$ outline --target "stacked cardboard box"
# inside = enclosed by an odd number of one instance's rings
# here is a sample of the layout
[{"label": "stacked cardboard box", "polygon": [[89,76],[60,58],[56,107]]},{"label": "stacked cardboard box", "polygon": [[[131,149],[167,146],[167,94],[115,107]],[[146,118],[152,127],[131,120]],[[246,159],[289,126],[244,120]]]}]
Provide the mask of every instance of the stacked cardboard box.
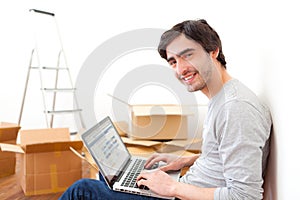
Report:
[{"label": "stacked cardboard box", "polygon": [[133,139],[146,140],[168,140],[187,139],[188,135],[188,116],[192,114],[188,107],[184,106],[169,104],[158,105],[150,104],[141,104],[139,105],[130,105],[131,122],[129,124],[129,137]]},{"label": "stacked cardboard box", "polygon": [[128,105],[131,118],[127,126],[124,122],[120,123],[115,121],[115,125],[127,147],[134,152],[140,151],[140,154],[148,155],[154,152],[164,152],[187,151],[199,153],[201,148],[202,140],[201,138],[188,138],[188,117],[193,114],[189,106],[176,105],[172,104],[134,104],[136,105],[126,104]]},{"label": "stacked cardboard box", "polygon": [[[16,159],[15,153],[11,152],[1,152],[0,150],[0,178],[11,175],[15,173]],[[0,122],[0,143],[15,144],[16,142],[17,134],[20,128],[17,124],[5,122]]]},{"label": "stacked cardboard box", "polygon": [[193,153],[199,153],[201,148],[202,140],[198,138],[197,138],[182,140],[159,141],[141,140],[133,140],[129,138],[125,137],[122,137],[123,142],[124,142],[128,149],[132,149],[133,152],[141,154],[140,156],[148,156],[151,154],[155,152],[162,153],[170,153],[180,151],[187,151]]},{"label": "stacked cardboard box", "polygon": [[82,177],[82,161],[74,153],[70,151],[70,147],[77,150],[82,150],[82,141],[71,141],[70,136],[69,129],[65,128],[55,128],[53,129],[45,129],[21,130],[18,137],[20,141],[19,145],[1,144],[2,151],[7,151],[19,153],[21,154],[20,167],[20,184],[26,196],[27,195],[34,195],[60,192],[66,190],[69,186]]}]

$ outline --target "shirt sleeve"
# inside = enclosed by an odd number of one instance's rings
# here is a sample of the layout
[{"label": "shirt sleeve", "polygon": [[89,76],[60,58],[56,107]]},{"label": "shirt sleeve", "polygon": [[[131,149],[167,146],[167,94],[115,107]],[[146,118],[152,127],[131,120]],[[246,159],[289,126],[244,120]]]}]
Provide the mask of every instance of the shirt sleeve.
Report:
[{"label": "shirt sleeve", "polygon": [[263,155],[266,148],[269,149],[265,145],[269,137],[269,134],[266,128],[266,120],[264,115],[250,103],[241,101],[232,101],[226,103],[218,115],[215,126],[216,128],[216,136],[219,143],[219,153],[220,159],[223,164],[223,168],[226,187],[221,187],[216,189],[214,195],[214,200],[256,199],[262,199],[263,190],[262,186],[263,182],[262,173],[263,169],[262,165]]}]

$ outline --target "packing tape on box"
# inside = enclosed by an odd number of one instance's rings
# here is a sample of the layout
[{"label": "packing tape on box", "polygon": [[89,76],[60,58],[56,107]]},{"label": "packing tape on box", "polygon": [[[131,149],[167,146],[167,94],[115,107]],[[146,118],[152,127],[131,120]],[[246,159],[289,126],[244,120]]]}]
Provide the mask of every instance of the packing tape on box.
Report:
[{"label": "packing tape on box", "polygon": [[52,164],[50,165],[51,181],[51,187],[52,191],[57,192],[59,191],[58,185],[57,170],[57,166],[56,164]]},{"label": "packing tape on box", "polygon": [[[58,185],[57,169],[57,165],[55,164],[51,164],[50,167],[50,176],[51,188],[43,189],[38,189],[35,187],[34,186],[33,190],[28,191],[24,191],[24,192],[26,196],[38,195],[54,193],[63,191],[68,188],[67,187],[59,188]],[[37,180],[35,180],[35,183],[37,183]]]},{"label": "packing tape on box", "polygon": [[60,157],[62,155],[61,150],[61,144],[56,144],[58,143],[54,144],[54,154],[56,157]]}]

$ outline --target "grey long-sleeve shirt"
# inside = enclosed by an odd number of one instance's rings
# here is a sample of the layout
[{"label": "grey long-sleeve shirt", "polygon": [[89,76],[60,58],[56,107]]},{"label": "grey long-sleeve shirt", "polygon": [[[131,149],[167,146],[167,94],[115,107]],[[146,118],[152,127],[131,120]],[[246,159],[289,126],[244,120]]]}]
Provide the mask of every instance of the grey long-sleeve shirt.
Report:
[{"label": "grey long-sleeve shirt", "polygon": [[190,168],[188,172],[182,177],[180,181],[202,187],[216,187],[214,195],[214,200],[241,199],[262,199],[263,190],[262,186],[263,182],[263,176],[269,152],[269,139],[272,122],[270,113],[268,108],[260,102],[254,93],[236,79],[232,79],[226,83],[221,91],[210,100],[208,107],[208,112],[204,123],[203,132],[203,137],[202,154]]}]

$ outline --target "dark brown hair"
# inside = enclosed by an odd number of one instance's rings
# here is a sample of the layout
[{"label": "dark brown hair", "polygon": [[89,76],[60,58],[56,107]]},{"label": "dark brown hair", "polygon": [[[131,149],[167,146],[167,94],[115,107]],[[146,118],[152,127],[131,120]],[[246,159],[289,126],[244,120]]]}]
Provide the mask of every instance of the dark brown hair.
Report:
[{"label": "dark brown hair", "polygon": [[204,49],[207,53],[209,53],[219,48],[219,54],[217,58],[217,59],[222,65],[226,70],[226,64],[225,57],[222,50],[222,44],[218,34],[217,33],[204,19],[199,19],[201,20],[188,20],[180,23],[174,26],[169,30],[163,33],[161,37],[160,42],[158,47],[158,51],[161,57],[165,59],[167,59],[166,49],[169,44],[176,38],[180,35],[183,34],[189,39],[193,40],[200,44]]}]

